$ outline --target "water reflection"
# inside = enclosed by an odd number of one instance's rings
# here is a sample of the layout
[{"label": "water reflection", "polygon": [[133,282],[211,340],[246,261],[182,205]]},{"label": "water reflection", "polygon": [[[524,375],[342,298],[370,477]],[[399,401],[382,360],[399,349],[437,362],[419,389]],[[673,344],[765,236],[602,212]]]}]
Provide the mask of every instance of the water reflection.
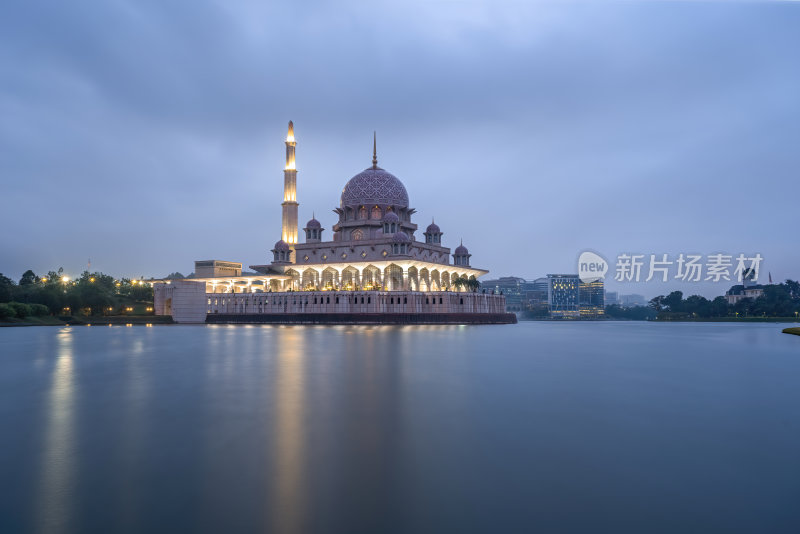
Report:
[{"label": "water reflection", "polygon": [[66,327],[59,332],[57,338],[57,353],[46,405],[45,435],[41,457],[40,479],[38,484],[36,514],[38,532],[58,533],[68,531],[70,520],[70,501],[75,471],[75,440],[74,431],[75,425],[74,408],[73,327]]},{"label": "water reflection", "polygon": [[152,376],[147,372],[142,361],[145,353],[145,338],[136,338],[129,346],[122,363],[125,367],[124,380],[120,393],[124,400],[121,414],[120,437],[115,471],[119,472],[121,480],[130,481],[121,488],[115,502],[117,509],[115,516],[119,531],[124,530],[134,532],[139,531],[142,517],[142,503],[144,496],[139,485],[133,482],[141,468],[146,445],[144,438],[146,433],[148,400],[151,393],[150,383]]},{"label": "water reflection", "polygon": [[277,336],[277,348],[276,375],[272,383],[276,385],[274,402],[276,409],[274,425],[274,451],[273,468],[274,496],[271,501],[270,517],[268,522],[276,533],[303,532],[305,509],[305,465],[304,452],[306,440],[304,422],[304,377],[305,343],[301,328],[287,328],[280,331]]}]

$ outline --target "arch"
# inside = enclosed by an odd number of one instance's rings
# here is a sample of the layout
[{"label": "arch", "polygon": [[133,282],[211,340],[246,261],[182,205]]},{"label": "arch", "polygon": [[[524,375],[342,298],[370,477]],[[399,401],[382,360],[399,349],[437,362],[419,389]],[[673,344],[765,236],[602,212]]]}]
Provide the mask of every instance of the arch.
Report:
[{"label": "arch", "polygon": [[375,205],[371,210],[370,214],[370,218],[378,220],[382,219],[383,216],[382,211],[379,206]]},{"label": "arch", "polygon": [[420,291],[430,291],[430,274],[428,268],[423,268],[419,270],[419,281]]},{"label": "arch", "polygon": [[321,278],[321,288],[324,289],[331,290],[338,289],[339,281],[339,275],[337,270],[331,267],[327,267],[322,271]]},{"label": "arch", "polygon": [[358,241],[363,239],[364,235],[362,230],[361,229],[357,229],[351,232],[351,240],[353,240]]},{"label": "arch", "polygon": [[311,268],[308,268],[302,272],[301,287],[300,289],[305,291],[316,290],[318,285],[318,274],[316,270]]},{"label": "arch", "polygon": [[403,290],[403,272],[402,268],[395,264],[389,264],[384,270],[384,285],[388,291],[398,291]]},{"label": "arch", "polygon": [[446,289],[450,287],[451,282],[450,275],[447,271],[443,271],[440,276],[440,285],[442,289]]},{"label": "arch", "polygon": [[408,289],[412,291],[420,291],[419,270],[413,266],[408,268]]},{"label": "arch", "polygon": [[359,274],[358,269],[352,266],[346,266],[342,271],[341,276],[340,287],[346,290],[356,290],[360,285]]},{"label": "arch", "polygon": [[441,282],[440,273],[438,269],[434,269],[430,271],[430,275],[431,291],[440,291],[442,287]]},{"label": "arch", "polygon": [[358,219],[366,219],[367,217],[367,212],[366,207],[362,205],[358,209]]},{"label": "arch", "polygon": [[[300,290],[301,284],[301,276],[300,272],[294,269],[285,269],[284,274],[291,276],[291,280],[288,280],[283,283],[276,281],[279,285],[279,287],[282,286],[286,289]],[[280,289],[273,289],[276,291]]]},{"label": "arch", "polygon": [[362,288],[369,290],[378,290],[382,288],[381,270],[377,267],[371,264],[363,269],[361,278]]}]

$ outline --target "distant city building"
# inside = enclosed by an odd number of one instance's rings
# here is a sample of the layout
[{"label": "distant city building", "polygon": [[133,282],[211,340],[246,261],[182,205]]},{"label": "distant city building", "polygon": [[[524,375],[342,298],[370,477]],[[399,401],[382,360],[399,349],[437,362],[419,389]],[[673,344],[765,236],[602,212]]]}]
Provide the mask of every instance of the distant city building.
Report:
[{"label": "distant city building", "polygon": [[646,300],[643,295],[635,294],[630,294],[628,295],[618,295],[618,302],[620,306],[625,307],[646,306]]},{"label": "distant city building", "polygon": [[604,284],[602,280],[598,280],[593,282],[581,282],[579,288],[579,302],[580,318],[593,319],[604,317],[605,312],[605,297]]},{"label": "distant city building", "polygon": [[725,294],[725,297],[729,305],[734,305],[744,298],[749,298],[754,300],[763,295],[764,291],[764,285],[752,285],[746,282],[744,284],[732,286]]},{"label": "distant city building", "polygon": [[505,296],[506,302],[506,311],[522,311],[528,308],[525,299],[525,284],[527,283],[523,278],[515,277],[502,277],[497,279],[482,281],[480,286],[487,291],[494,291],[496,295],[501,293]]},{"label": "distant city building", "polygon": [[524,285],[525,291],[525,298],[530,309],[548,305],[548,298],[549,280],[545,276],[532,281],[526,281]]},{"label": "distant city building", "polygon": [[580,318],[580,280],[577,274],[548,274],[547,277],[549,282],[548,289],[548,301],[551,318]]},{"label": "distant city building", "polygon": [[618,293],[614,291],[606,291],[605,294],[605,304],[606,306],[610,305],[614,305],[618,304]]}]

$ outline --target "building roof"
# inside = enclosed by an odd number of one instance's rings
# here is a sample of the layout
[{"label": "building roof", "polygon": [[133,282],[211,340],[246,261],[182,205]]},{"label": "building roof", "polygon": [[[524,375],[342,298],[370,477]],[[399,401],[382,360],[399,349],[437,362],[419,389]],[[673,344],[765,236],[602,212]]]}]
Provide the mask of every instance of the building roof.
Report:
[{"label": "building roof", "polygon": [[400,232],[396,232],[393,236],[393,241],[397,243],[402,243],[411,241],[409,237],[405,232],[399,231]]},{"label": "building roof", "polygon": [[383,206],[393,206],[407,208],[410,203],[406,189],[400,180],[390,173],[379,167],[375,166],[366,169],[350,179],[345,186],[341,195],[341,207],[352,207],[376,205]]},{"label": "building roof", "polygon": [[274,250],[279,251],[287,251],[291,250],[289,245],[284,241],[283,240],[279,240],[279,241],[275,243]]}]

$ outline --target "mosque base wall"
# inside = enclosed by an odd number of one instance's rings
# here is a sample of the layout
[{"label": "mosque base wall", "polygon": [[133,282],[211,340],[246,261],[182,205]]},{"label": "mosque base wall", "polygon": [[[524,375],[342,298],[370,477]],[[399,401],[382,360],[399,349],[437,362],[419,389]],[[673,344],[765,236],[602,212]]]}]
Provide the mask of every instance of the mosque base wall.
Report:
[{"label": "mosque base wall", "polygon": [[505,312],[505,299],[503,295],[478,292],[356,291],[261,292],[257,293],[208,293],[204,282],[179,281],[168,285],[157,283],[154,289],[156,315],[170,315],[178,323],[212,323],[237,322],[293,324],[479,324],[516,323],[516,316]]},{"label": "mosque base wall", "polygon": [[493,324],[516,324],[517,320],[516,315],[512,313],[425,313],[421,314],[385,313],[289,313],[285,314],[211,314],[207,316],[206,323],[213,324],[274,324],[297,325],[434,325]]}]

